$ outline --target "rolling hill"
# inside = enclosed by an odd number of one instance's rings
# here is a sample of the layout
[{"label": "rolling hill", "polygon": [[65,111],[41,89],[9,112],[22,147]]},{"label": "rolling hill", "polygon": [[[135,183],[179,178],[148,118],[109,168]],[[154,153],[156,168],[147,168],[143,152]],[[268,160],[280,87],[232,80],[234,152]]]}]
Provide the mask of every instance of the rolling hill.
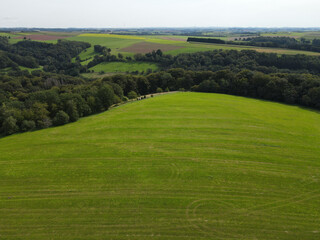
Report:
[{"label": "rolling hill", "polygon": [[186,239],[320,239],[320,116],[319,112],[283,104],[227,95],[198,93],[177,93],[165,95],[123,105],[101,114],[81,119],[77,122],[60,127],[10,136],[0,139],[0,239],[12,240],[39,239]]}]

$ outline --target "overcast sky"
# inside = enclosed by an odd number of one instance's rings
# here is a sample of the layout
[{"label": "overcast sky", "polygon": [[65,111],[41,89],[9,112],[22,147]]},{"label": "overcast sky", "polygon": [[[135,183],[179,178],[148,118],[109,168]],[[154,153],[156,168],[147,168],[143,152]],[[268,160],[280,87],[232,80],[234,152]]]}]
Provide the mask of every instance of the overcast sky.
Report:
[{"label": "overcast sky", "polygon": [[61,28],[72,27],[86,28],[88,27],[97,28],[122,27],[120,28],[141,27],[320,27],[320,0],[0,0],[1,4],[0,27],[48,27],[52,28],[57,27]]}]

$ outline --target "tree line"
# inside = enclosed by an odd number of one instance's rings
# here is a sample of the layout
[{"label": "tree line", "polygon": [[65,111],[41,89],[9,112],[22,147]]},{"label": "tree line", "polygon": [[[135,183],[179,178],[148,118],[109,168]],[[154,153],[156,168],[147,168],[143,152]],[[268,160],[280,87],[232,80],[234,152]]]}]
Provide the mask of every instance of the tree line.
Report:
[{"label": "tree line", "polygon": [[[64,70],[55,70],[46,72],[37,70],[30,72],[13,68],[8,74],[0,73],[0,135],[8,135],[18,132],[27,131],[61,125],[71,122],[77,121],[78,118],[107,110],[110,106],[135,97],[157,92],[182,90],[231,94],[294,104],[320,109],[320,57],[301,55],[280,55],[269,53],[260,53],[250,50],[237,51],[233,50],[218,50],[179,55],[175,56],[163,54],[160,49],[146,54],[137,54],[133,57],[125,58],[121,55],[115,56],[111,55],[111,49],[97,45],[93,48],[99,55],[92,60],[89,65],[94,65],[104,61],[140,61],[151,62],[159,64],[161,71],[142,75],[114,75],[93,81],[78,77],[71,72]],[[52,45],[27,41],[23,41],[11,49],[12,50],[0,52],[0,65],[2,56],[17,64],[11,54],[25,58],[32,58],[38,64],[51,59],[55,67],[59,66],[57,62],[60,56],[47,52],[43,48],[51,49]],[[81,52],[88,45],[80,43],[60,41],[57,45],[58,52],[65,50],[70,52],[62,54],[61,59],[67,66],[71,63],[71,57]],[[75,64],[80,64],[79,57]],[[82,66],[85,70],[88,66]]]},{"label": "tree line", "polygon": [[215,71],[227,69],[230,69],[234,72],[238,72],[243,69],[247,69],[255,71],[259,71],[267,74],[270,73],[290,73],[294,72],[299,73],[303,73],[320,74],[320,56],[294,55],[288,55],[284,54],[280,56],[275,53],[262,53],[252,50],[244,50],[240,51],[234,50],[214,50],[212,51],[180,54],[176,56],[162,54],[162,52],[154,51],[145,55],[137,54],[133,57],[137,61],[141,61],[154,62],[160,65],[162,69],[181,68],[196,71],[206,70]]},{"label": "tree line", "polygon": [[297,50],[316,52],[320,52],[320,40],[318,39],[308,40],[302,37],[300,40],[290,37],[277,37],[260,36],[256,37],[246,37],[242,38],[240,37],[234,41],[225,41],[220,39],[212,38],[202,38],[188,37],[187,42],[213,43],[216,44],[231,44],[236,45],[253,46],[260,47],[277,48],[281,48]]},{"label": "tree line", "polygon": [[187,40],[187,42],[194,42],[209,43],[223,44],[227,43],[224,40],[212,38],[199,38],[189,37]]},{"label": "tree line", "polygon": [[283,48],[290,49],[307,51],[316,52],[320,52],[320,40],[318,39],[308,40],[304,38],[301,38],[300,40],[290,37],[265,37],[261,36],[259,37],[249,38],[245,38],[241,39],[244,41],[237,41],[232,43],[234,44],[252,46],[264,47],[277,48]]},{"label": "tree line", "polygon": [[202,92],[222,93],[256,98],[301,105],[320,109],[320,79],[319,75],[305,74],[279,73],[265,74],[261,72],[253,71],[246,69],[236,72],[229,69],[216,71],[199,71],[185,70],[181,68],[173,68],[168,70],[144,75],[113,75],[94,81],[86,81],[80,78],[57,74],[47,73],[36,71],[31,74],[25,71],[17,76],[0,75],[0,134],[7,135],[19,132],[45,128],[52,126],[57,126],[76,121],[81,117],[105,111],[112,105],[135,97],[157,92],[182,90]]}]

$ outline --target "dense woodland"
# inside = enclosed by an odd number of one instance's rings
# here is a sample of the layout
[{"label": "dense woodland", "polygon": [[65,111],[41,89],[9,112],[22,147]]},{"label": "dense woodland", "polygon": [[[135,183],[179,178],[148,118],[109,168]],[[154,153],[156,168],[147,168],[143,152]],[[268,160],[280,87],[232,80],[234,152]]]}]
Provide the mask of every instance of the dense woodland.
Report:
[{"label": "dense woodland", "polygon": [[320,40],[318,39],[311,40],[307,40],[303,38],[299,40],[289,37],[256,37],[252,38],[243,38],[243,41],[239,41],[235,43],[238,44],[252,46],[266,47],[277,48],[282,48],[300,50],[316,52],[320,52]]},{"label": "dense woodland", "polygon": [[210,38],[191,38],[189,37],[187,41],[190,42],[212,43],[219,44],[232,44],[250,46],[264,47],[275,48],[281,48],[299,50],[316,52],[320,52],[320,40],[318,39],[308,40],[303,38],[299,40],[291,37],[265,37],[261,36],[255,37],[240,37],[235,40],[237,41],[225,41],[220,39]]},{"label": "dense woodland", "polygon": [[27,40],[19,42],[15,44],[9,44],[7,37],[0,37],[0,69],[10,67],[15,70],[20,66],[31,68],[36,68],[43,65],[43,70],[49,72],[64,74],[75,76],[82,72],[86,72],[86,68],[82,66],[79,62],[72,63],[71,59],[79,55],[84,50],[91,46],[89,43],[72,41],[60,40],[55,44],[33,41]]},{"label": "dense woodland", "polygon": [[232,50],[216,50],[212,51],[187,54],[181,54],[177,56],[163,55],[161,51],[159,50],[144,55],[140,54],[136,54],[134,58],[138,61],[157,62],[163,69],[180,68],[197,71],[204,70],[216,71],[225,69],[229,69],[236,73],[243,69],[247,69],[255,71],[259,71],[265,73],[290,73],[294,72],[299,73],[305,73],[320,74],[320,56],[294,55],[282,55],[280,56],[275,53],[261,53],[251,50],[244,50],[240,51]]},{"label": "dense woodland", "polygon": [[[35,62],[34,68],[44,63],[48,66],[55,66],[59,71],[46,72],[38,70],[32,71],[22,71],[12,66],[13,70],[7,73],[0,74],[0,134],[4,135],[61,125],[76,121],[81,117],[104,111],[114,104],[151,93],[180,90],[231,94],[294,104],[320,109],[320,58],[301,55],[292,56],[288,55],[279,56],[275,54],[260,53],[253,51],[224,51],[220,50],[173,56],[163,54],[161,50],[155,51],[144,55],[140,54],[135,55],[134,59],[111,55],[111,50],[104,47],[95,46],[95,51],[100,54],[89,64],[94,65],[101,61],[143,61],[156,63],[163,69],[158,72],[138,75],[120,74],[93,81],[77,76],[58,67],[58,55],[53,54],[46,58],[45,55],[53,49],[62,49],[70,47],[69,52],[65,52],[61,57],[67,64],[71,64],[71,59],[88,46],[84,43],[61,41],[54,47],[50,46],[46,51],[36,43],[33,47],[33,41],[22,41],[22,43],[9,46],[9,50],[2,54],[15,64],[19,63],[8,55],[12,54],[26,58],[32,58]],[[52,65],[48,64],[48,59],[52,59]]]},{"label": "dense woodland", "polygon": [[189,37],[187,40],[187,42],[194,42],[209,43],[223,44],[227,43],[224,40],[212,38],[197,38]]},{"label": "dense woodland", "polygon": [[113,104],[128,100],[126,96],[134,98],[138,95],[143,95],[162,91],[189,90],[203,92],[223,93],[257,98],[302,105],[320,109],[320,76],[308,74],[289,74],[285,73],[267,74],[255,71],[245,70],[236,73],[229,70],[213,71],[196,71],[184,70],[180,68],[144,75],[115,75],[91,82],[76,77],[37,72],[30,74],[26,72],[19,76],[12,76],[4,75],[0,76],[0,113],[1,133],[7,135],[20,131],[26,131],[49,127],[53,125],[60,125],[70,122],[76,122],[78,118],[107,110]]}]

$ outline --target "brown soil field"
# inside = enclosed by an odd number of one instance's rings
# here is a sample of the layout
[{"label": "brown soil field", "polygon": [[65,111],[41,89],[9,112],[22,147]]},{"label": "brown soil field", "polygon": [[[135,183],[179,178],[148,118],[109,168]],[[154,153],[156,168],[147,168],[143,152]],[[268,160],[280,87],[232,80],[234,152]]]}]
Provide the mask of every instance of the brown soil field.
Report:
[{"label": "brown soil field", "polygon": [[178,38],[168,37],[162,37],[159,39],[168,40],[177,41],[181,41],[186,42],[187,40],[182,38]]},{"label": "brown soil field", "polygon": [[143,54],[151,52],[154,50],[156,50],[160,49],[164,52],[177,49],[184,48],[184,47],[177,46],[165,44],[159,44],[146,42],[142,42],[140,43],[134,44],[128,47],[124,48],[121,49],[122,52],[141,53]]},{"label": "brown soil field", "polygon": [[13,39],[24,39],[25,36],[27,40],[28,39],[40,41],[44,41],[53,40],[63,39],[68,37],[70,36],[64,36],[48,35],[27,35],[23,36],[16,37]]}]

